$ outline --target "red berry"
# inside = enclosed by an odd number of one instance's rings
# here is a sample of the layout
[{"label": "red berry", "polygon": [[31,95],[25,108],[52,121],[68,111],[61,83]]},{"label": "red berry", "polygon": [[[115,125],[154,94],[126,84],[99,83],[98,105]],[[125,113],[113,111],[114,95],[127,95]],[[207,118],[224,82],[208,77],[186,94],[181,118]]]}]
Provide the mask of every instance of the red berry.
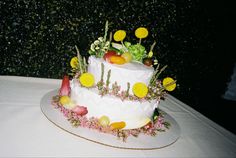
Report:
[{"label": "red berry", "polygon": [[109,61],[109,58],[112,56],[118,55],[117,54],[115,51],[111,50],[110,50],[106,52],[103,57],[104,60]]}]

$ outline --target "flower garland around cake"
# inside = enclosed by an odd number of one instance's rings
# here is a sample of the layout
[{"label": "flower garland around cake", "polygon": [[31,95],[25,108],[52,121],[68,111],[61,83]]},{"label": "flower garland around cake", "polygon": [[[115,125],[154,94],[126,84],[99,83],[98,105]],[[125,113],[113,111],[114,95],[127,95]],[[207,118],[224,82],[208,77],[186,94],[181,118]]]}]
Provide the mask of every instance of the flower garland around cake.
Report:
[{"label": "flower garland around cake", "polygon": [[64,105],[73,104],[70,99],[67,97],[57,95],[53,97],[52,106],[53,104],[54,108],[59,109],[71,124],[74,127],[81,127],[90,129],[95,130],[99,132],[110,134],[111,134],[122,140],[124,142],[126,142],[128,137],[131,136],[138,137],[140,133],[146,135],[151,136],[155,136],[160,132],[165,132],[170,127],[170,123],[164,120],[164,114],[158,111],[160,110],[155,109],[153,116],[153,120],[148,120],[147,122],[143,127],[135,129],[126,129],[122,130],[125,126],[125,122],[121,121],[122,122],[118,122],[110,123],[109,117],[105,116],[101,116],[100,118],[90,117],[92,118],[85,117],[88,112],[87,108],[83,106],[77,106],[71,109]]}]

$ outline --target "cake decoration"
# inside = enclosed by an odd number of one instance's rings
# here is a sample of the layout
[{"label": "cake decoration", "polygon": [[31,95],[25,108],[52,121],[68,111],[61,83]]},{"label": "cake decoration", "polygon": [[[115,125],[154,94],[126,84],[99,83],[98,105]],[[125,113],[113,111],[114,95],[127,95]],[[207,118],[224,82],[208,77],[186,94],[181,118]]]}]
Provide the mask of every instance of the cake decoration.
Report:
[{"label": "cake decoration", "polygon": [[126,32],[123,30],[119,30],[115,32],[114,37],[113,37],[115,41],[120,42],[124,43],[123,42],[123,41],[126,36]]},{"label": "cake decoration", "polygon": [[[160,68],[160,65],[153,56],[153,49],[157,42],[153,43],[148,53],[142,43],[142,39],[147,38],[149,33],[147,28],[141,26],[135,30],[135,35],[140,41],[136,44],[132,44],[124,40],[126,36],[125,30],[117,30],[114,34],[110,33],[110,39],[107,38],[108,30],[108,22],[106,22],[104,36],[100,37],[91,44],[89,52],[90,56],[87,60],[80,55],[79,49],[75,46],[77,55],[70,60],[71,70],[70,74],[72,79],[70,81],[69,76],[63,76],[62,84],[57,96],[53,97],[52,105],[61,111],[71,124],[75,127],[89,128],[100,132],[112,134],[125,141],[130,135],[137,137],[140,133],[155,136],[158,132],[162,132],[169,128],[170,124],[164,120],[164,114],[159,112],[158,107],[160,100],[165,98],[167,91],[173,91],[176,87],[176,81],[170,77],[167,77],[162,80],[159,79],[160,74],[165,70],[167,66]],[[112,36],[117,43],[112,42]]]},{"label": "cake decoration", "polygon": [[140,43],[141,45],[141,40],[142,38],[146,38],[148,35],[148,30],[147,29],[143,27],[139,27],[139,28],[135,30],[135,36],[140,39],[139,45]]},{"label": "cake decoration", "polygon": [[90,73],[84,73],[80,75],[79,80],[82,86],[83,86],[88,88],[93,86],[95,82],[94,80],[94,76]]},{"label": "cake decoration", "polygon": [[133,91],[135,95],[136,96],[140,98],[144,98],[147,94],[148,93],[148,89],[146,85],[144,83],[140,82],[136,83],[135,83],[133,87]]}]

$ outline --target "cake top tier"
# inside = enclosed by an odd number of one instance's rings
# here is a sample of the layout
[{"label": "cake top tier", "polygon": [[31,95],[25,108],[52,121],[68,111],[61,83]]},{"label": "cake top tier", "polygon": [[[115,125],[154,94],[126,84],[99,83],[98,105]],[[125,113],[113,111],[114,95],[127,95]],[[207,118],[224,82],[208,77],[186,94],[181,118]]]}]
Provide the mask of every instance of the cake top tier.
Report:
[{"label": "cake top tier", "polygon": [[94,56],[90,56],[89,59],[88,63],[90,64],[97,63],[95,64],[100,64],[102,63],[108,67],[113,67],[117,69],[121,69],[125,71],[127,70],[134,71],[138,71],[136,72],[142,71],[153,72],[154,70],[154,68],[153,67],[147,66],[140,62],[134,61],[122,64],[123,65],[113,64],[112,64],[106,61],[102,58],[97,58]]},{"label": "cake top tier", "polygon": [[[88,72],[92,74],[93,74],[96,83],[98,83],[99,82],[101,78],[101,74],[104,73],[104,77],[103,80],[107,81],[107,75],[110,70],[109,88],[112,88],[112,86],[115,82],[120,86],[120,90],[123,91],[127,90],[128,82],[130,87],[133,87],[134,84],[140,82],[145,84],[148,85],[150,81],[154,71],[154,67],[149,67],[138,62],[131,62],[120,65],[115,64],[111,64],[107,62],[103,59],[101,58],[97,58],[94,56],[90,56],[88,62]],[[102,63],[104,67],[103,72],[102,71],[102,67],[101,69]],[[131,94],[133,94],[132,91]]]},{"label": "cake top tier", "polygon": [[[166,77],[163,81],[158,78],[167,66],[161,68],[159,63],[157,63],[156,57],[153,56],[153,51],[156,41],[151,45],[149,50],[145,48],[142,44],[142,40],[147,37],[149,33],[147,28],[143,27],[140,27],[135,30],[135,35],[139,41],[135,44],[129,42],[124,40],[126,36],[126,32],[123,30],[117,30],[112,37],[112,33],[110,33],[110,39],[107,38],[108,32],[108,22],[106,22],[104,36],[100,37],[91,44],[89,52],[90,55],[88,63],[86,59],[80,55],[78,48],[76,46],[77,57],[72,58],[70,64],[72,68],[72,72],[73,78],[78,79],[81,85],[81,86],[89,88],[92,87],[97,87],[101,94],[102,95],[111,93],[115,95],[120,96],[124,99],[124,98],[141,99],[149,100],[158,99],[164,97],[165,90],[170,91],[174,90],[176,86],[175,80],[170,77]],[[111,41],[113,36],[114,42]]]}]

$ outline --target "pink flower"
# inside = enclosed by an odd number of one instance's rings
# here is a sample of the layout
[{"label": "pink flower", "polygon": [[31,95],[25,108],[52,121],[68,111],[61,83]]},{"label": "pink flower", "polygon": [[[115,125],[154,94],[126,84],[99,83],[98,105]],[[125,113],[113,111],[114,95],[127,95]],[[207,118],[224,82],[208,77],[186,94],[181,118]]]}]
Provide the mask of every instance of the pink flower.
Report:
[{"label": "pink flower", "polygon": [[70,92],[70,85],[69,76],[64,76],[62,82],[61,87],[59,93],[60,96],[69,96]]},{"label": "pink flower", "polygon": [[88,112],[87,107],[77,105],[77,106],[72,109],[72,111],[76,113],[78,115],[82,116],[87,114]]}]

